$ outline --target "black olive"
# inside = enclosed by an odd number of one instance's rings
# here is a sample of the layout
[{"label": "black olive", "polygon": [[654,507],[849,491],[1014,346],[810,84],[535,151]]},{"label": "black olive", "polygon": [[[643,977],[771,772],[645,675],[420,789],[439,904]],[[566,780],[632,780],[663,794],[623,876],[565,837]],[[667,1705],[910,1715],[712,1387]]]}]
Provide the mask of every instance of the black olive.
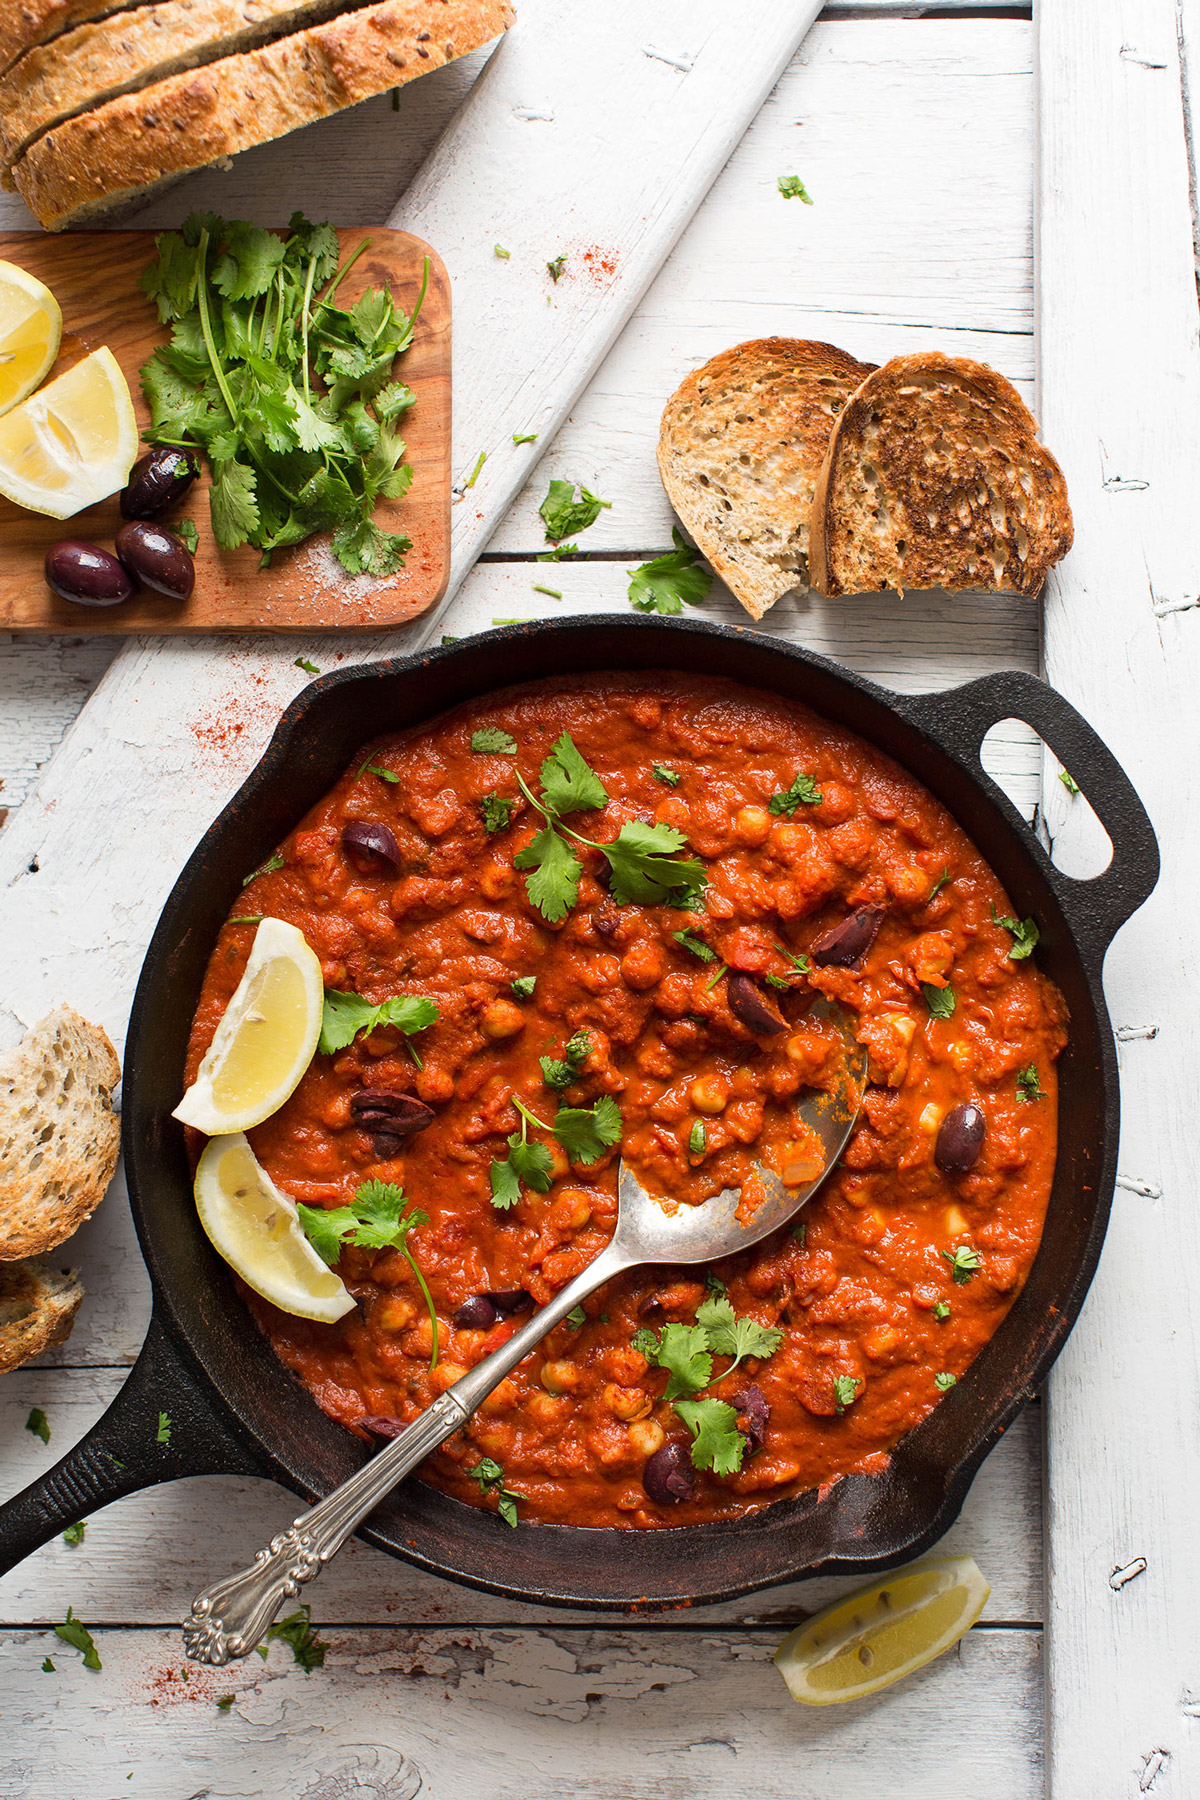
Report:
[{"label": "black olive", "polygon": [[664,1505],[692,1499],[694,1493],[695,1479],[687,1447],[681,1442],[677,1440],[665,1443],[649,1458],[644,1466],[642,1478],[644,1489],[650,1499]]},{"label": "black olive", "polygon": [[513,1290],[489,1291],[486,1296],[499,1315],[503,1316],[525,1314],[533,1309],[533,1297],[524,1289]]},{"label": "black olive", "polygon": [[127,486],[120,496],[120,512],[126,520],[151,520],[183,498],[200,473],[199,461],[192,451],[163,446],[154,449],[134,466]]},{"label": "black olive", "polygon": [[86,606],[109,606],[128,600],[135,592],[135,584],[129,573],[115,556],[95,545],[81,540],[64,540],[50,547],[45,556],[45,578],[52,591],[64,600]]},{"label": "black olive", "polygon": [[754,1383],[749,1383],[734,1396],[731,1401],[738,1416],[740,1430],[746,1438],[748,1448],[752,1452],[761,1447],[765,1440],[766,1429],[770,1416],[771,1408],[760,1387]]},{"label": "black olive", "polygon": [[117,554],[124,565],[143,585],[179,602],[190,598],[195,582],[195,567],[193,559],[185,544],[164,528],[150,522],[134,521],[121,527],[115,539]]},{"label": "black olive", "polygon": [[775,1004],[765,996],[754,980],[746,974],[730,974],[727,984],[727,995],[731,1011],[750,1030],[758,1035],[776,1035],[788,1030],[787,1024]]},{"label": "black olive", "polygon": [[373,855],[392,864],[398,869],[402,868],[403,857],[394,833],[386,825],[354,821],[343,827],[341,840],[343,848]]},{"label": "black olive", "polygon": [[453,1322],[458,1328],[488,1330],[496,1323],[500,1315],[486,1295],[479,1294],[468,1298],[457,1310],[453,1316]]},{"label": "black olive", "polygon": [[986,1119],[981,1109],[972,1103],[964,1102],[954,1108],[942,1122],[935,1145],[934,1159],[938,1168],[947,1174],[960,1175],[968,1173],[974,1166],[980,1155],[985,1137]]},{"label": "black olive", "polygon": [[406,1138],[422,1130],[432,1122],[434,1115],[432,1108],[410,1095],[386,1089],[364,1088],[351,1095],[350,1110],[356,1124],[399,1139]]},{"label": "black olive", "polygon": [[809,949],[812,961],[822,966],[832,965],[850,967],[860,962],[873,943],[883,919],[885,908],[877,905],[868,905],[859,908],[841,923],[816,940]]},{"label": "black olive", "polygon": [[393,1439],[400,1436],[406,1428],[404,1421],[388,1416],[364,1415],[356,1423],[377,1437],[388,1439]]}]

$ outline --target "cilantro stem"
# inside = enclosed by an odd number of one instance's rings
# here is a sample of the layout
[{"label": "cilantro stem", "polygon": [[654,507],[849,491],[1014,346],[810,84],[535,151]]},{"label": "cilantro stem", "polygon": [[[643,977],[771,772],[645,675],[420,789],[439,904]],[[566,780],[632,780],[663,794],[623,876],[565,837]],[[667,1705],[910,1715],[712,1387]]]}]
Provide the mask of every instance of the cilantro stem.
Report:
[{"label": "cilantro stem", "polygon": [[199,276],[197,287],[202,335],[218,387],[229,410],[234,426],[240,425],[240,413],[228,384],[223,366],[217,353],[208,304],[208,276],[207,261],[209,242],[209,232],[206,227],[201,234],[199,249]]},{"label": "cilantro stem", "polygon": [[424,260],[422,282],[414,309],[408,320],[408,333],[410,337],[420,314],[426,297],[428,287],[430,268],[430,262],[428,255]]},{"label": "cilantro stem", "polygon": [[417,1280],[427,1308],[431,1324],[432,1347],[429,1368],[431,1372],[437,1367],[439,1355],[439,1331],[436,1310],[425,1277],[405,1243],[397,1246],[409,1264]]},{"label": "cilantro stem", "polygon": [[365,238],[343,267],[334,274],[316,303],[321,306],[330,306],[338,288],[346,276],[370,247],[372,240]]},{"label": "cilantro stem", "polygon": [[302,341],[302,360],[301,364],[304,393],[306,404],[311,404],[311,396],[309,362],[309,331],[313,289],[315,284],[317,260],[315,254],[310,260],[305,286],[301,317]]},{"label": "cilantro stem", "polygon": [[533,1124],[543,1131],[552,1132],[552,1126],[542,1120],[528,1108],[523,1103],[515,1093],[511,1095],[512,1102],[525,1122]]}]

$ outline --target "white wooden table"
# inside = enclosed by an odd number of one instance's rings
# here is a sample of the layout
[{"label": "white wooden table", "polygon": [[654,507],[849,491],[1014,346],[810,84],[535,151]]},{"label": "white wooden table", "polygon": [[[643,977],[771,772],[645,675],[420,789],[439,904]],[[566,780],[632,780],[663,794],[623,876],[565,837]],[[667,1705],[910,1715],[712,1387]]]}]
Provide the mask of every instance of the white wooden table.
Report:
[{"label": "white wooden table", "polygon": [[[590,1800],[777,1799],[1020,1800],[1043,1793],[1041,1417],[1033,1405],[986,1463],[945,1546],[974,1553],[993,1586],[983,1620],[954,1653],[877,1701],[829,1714],[793,1707],[768,1660],[783,1630],[848,1584],[810,1582],[680,1618],[626,1625],[478,1596],[352,1544],[310,1595],[329,1653],[324,1670],[306,1677],[283,1646],[226,1672],[182,1668],[178,1624],[199,1585],[244,1560],[290,1513],[292,1498],[270,1484],[228,1479],[184,1482],[125,1500],[91,1519],[81,1548],[53,1543],[0,1583],[0,1800],[179,1800],[336,1799],[547,1800],[571,1790]],[[871,361],[932,344],[993,363],[1033,398],[1034,26],[1019,6],[948,7],[876,3],[829,9],[790,67],[439,627],[457,635],[505,620],[625,606],[626,569],[669,543],[671,518],[653,464],[658,412],[682,373],[727,344],[772,332],[828,339]],[[312,130],[301,162],[287,143],[263,149],[156,202],[138,223],[173,224],[195,204],[266,219],[300,204],[314,217],[382,221],[465,91],[472,70],[453,66],[410,89],[398,115],[384,99]],[[144,1337],[150,1296],[122,1195],[115,1192],[71,1248],[90,1290],[73,1337],[61,1351],[0,1383],[0,1495],[16,1491],[86,1431],[118,1388]],[[1039,668],[1041,608],[1017,597],[782,601],[764,624],[771,633],[802,642],[900,690],[945,686],[1000,667]],[[0,802],[17,808],[116,652],[111,641],[21,639],[0,644]],[[552,570],[561,602],[534,592],[543,533],[535,511],[552,474],[583,481],[613,504],[583,541],[587,553]],[[993,732],[986,761],[1030,818],[1042,788],[1041,748],[1016,723]],[[1184,1794],[1165,1761],[1120,1769],[1082,1795]],[[92,1674],[49,1631],[70,1605],[94,1629],[105,1669]],[[23,1429],[30,1406],[44,1408],[54,1434],[49,1449]],[[800,173],[815,204],[783,201],[775,178]],[[741,621],[731,596],[716,589],[705,616]],[[1,200],[0,224],[24,224],[18,203]],[[102,810],[105,770],[87,770]]]}]

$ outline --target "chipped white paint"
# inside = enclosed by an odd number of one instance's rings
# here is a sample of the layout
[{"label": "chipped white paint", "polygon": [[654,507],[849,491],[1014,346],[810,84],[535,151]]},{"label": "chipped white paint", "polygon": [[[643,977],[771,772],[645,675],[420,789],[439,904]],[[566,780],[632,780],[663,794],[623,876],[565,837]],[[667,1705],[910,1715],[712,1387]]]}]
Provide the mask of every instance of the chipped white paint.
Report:
[{"label": "chipped white paint", "polygon": [[[1039,193],[1039,371],[1042,423],[1070,482],[1077,543],[1049,588],[1045,622],[1046,674],[1092,721],[1125,765],[1156,823],[1164,858],[1158,891],[1119,936],[1108,959],[1107,985],[1116,1018],[1162,1024],[1126,1030],[1123,1059],[1122,1189],[1156,1203],[1147,1207],[1118,1194],[1100,1268],[1086,1307],[1048,1386],[1048,1763],[1053,1800],[1152,1793],[1160,1800],[1191,1800],[1200,1790],[1200,1740],[1180,1701],[1197,1676],[1196,1494],[1200,1489],[1200,1313],[1196,1276],[1196,1071],[1200,1061],[1194,905],[1200,878],[1200,789],[1195,770],[1200,617],[1195,600],[1200,559],[1200,357],[1185,70],[1180,65],[1180,36],[1190,54],[1192,94],[1200,87],[1200,7],[1187,0],[1040,0],[1037,67],[1043,128]],[[1069,841],[1074,828],[1069,797],[1048,788],[1050,832]],[[1147,1567],[1119,1592],[1109,1572],[1127,1567],[1131,1539],[1146,1550]]]}]

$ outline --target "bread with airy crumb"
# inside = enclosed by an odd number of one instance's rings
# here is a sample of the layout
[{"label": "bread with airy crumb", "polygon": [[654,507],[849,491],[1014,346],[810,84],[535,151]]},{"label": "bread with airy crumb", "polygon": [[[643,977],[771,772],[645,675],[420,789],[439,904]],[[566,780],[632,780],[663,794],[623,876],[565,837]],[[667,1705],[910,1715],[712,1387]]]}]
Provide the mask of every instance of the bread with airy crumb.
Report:
[{"label": "bread with airy crumb", "polygon": [[811,585],[826,595],[940,587],[1037,593],[1050,569],[1070,548],[1074,534],[1065,480],[1053,456],[1037,439],[1037,423],[1015,389],[1002,375],[980,363],[933,352],[892,359],[867,377],[842,412],[830,440],[814,495],[810,553]]},{"label": "bread with airy crumb", "polygon": [[786,591],[807,584],[810,511],[815,483],[835,423],[851,394],[873,369],[831,345],[805,340],[770,338],[747,342],[723,352],[686,377],[664,409],[658,449],[660,475],[672,505],[705,557],[756,620]]},{"label": "bread with airy crumb", "polygon": [[0,153],[9,167],[39,136],[68,118],[182,72],[251,48],[343,13],[363,0],[158,0],[73,29],[48,44],[28,50],[0,79]]},{"label": "bread with airy crumb", "polygon": [[383,0],[262,47],[175,76],[65,121],[37,140],[12,168],[16,186],[41,224],[50,231],[96,221],[181,176],[278,137],[414,79],[490,42],[508,28],[514,15],[507,0]]},{"label": "bread with airy crumb", "polygon": [[113,1177],[119,1149],[119,1126],[112,1097],[120,1078],[120,1066],[108,1036],[69,1007],[61,1005],[30,1030],[17,1047],[0,1056],[0,1264],[53,1250],[71,1236],[98,1205]]},{"label": "bread with airy crumb", "polygon": [[0,1373],[10,1372],[68,1339],[84,1292],[76,1271],[52,1268],[44,1258],[36,1257],[0,1264]]}]

